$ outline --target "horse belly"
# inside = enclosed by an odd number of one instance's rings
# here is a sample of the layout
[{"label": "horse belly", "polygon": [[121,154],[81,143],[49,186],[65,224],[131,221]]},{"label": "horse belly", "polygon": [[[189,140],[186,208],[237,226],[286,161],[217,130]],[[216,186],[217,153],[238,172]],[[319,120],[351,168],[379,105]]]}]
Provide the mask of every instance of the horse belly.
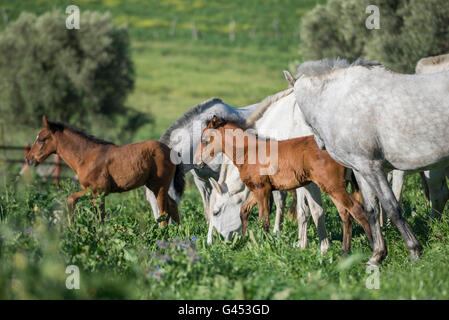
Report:
[{"label": "horse belly", "polygon": [[291,168],[290,170],[278,170],[278,172],[274,174],[269,176],[269,179],[274,189],[278,190],[282,190],[282,191],[295,189],[302,186],[306,184],[303,180],[300,173],[297,173],[295,169]]},{"label": "horse belly", "polygon": [[447,165],[449,160],[449,129],[441,127],[428,128],[428,130],[415,128],[411,128],[408,132],[391,130],[390,135],[386,134],[381,135],[381,144],[385,160],[390,164],[392,168],[403,170],[418,170],[433,167],[433,168]]},{"label": "horse belly", "polygon": [[109,173],[112,177],[117,188],[117,192],[121,192],[126,191],[142,186],[146,184],[150,177],[149,174],[152,165],[150,161],[122,161],[121,166],[110,166]]}]

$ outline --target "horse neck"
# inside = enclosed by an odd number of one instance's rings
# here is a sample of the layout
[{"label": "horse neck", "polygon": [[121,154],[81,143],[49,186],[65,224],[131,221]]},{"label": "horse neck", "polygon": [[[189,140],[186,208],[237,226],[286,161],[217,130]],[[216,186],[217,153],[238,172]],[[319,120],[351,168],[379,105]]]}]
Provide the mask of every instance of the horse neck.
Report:
[{"label": "horse neck", "polygon": [[312,134],[311,128],[307,124],[303,115],[296,102],[295,96],[293,93],[280,99],[267,109],[260,119],[257,120],[253,126],[256,131],[262,136],[273,138],[278,140],[282,140],[290,138]]},{"label": "horse neck", "polygon": [[[212,107],[200,114],[193,116],[174,130],[180,130],[181,135],[176,135],[171,138],[169,144],[170,147],[181,154],[181,159],[185,171],[189,171],[194,168],[193,163],[193,155],[198,146],[203,129],[212,116],[215,115],[228,120],[241,121],[245,119],[253,112],[257,105],[252,105],[242,108],[235,108],[221,103]],[[214,172],[219,173],[220,169],[220,166],[214,166],[209,168]]]},{"label": "horse neck", "polygon": [[87,154],[92,151],[92,147],[93,148],[99,145],[99,144],[89,140],[86,138],[79,135],[66,130],[55,133],[57,143],[56,154],[59,156],[76,172],[85,161]]},{"label": "horse neck", "polygon": [[[247,133],[241,128],[232,124],[227,124],[220,128],[219,129],[222,139],[222,151],[233,163],[240,170],[243,166],[247,164],[248,154],[248,143],[249,139],[245,139],[244,136],[242,140],[242,135],[248,135],[252,138],[255,138],[254,135]],[[226,130],[234,130],[234,132],[240,132],[240,135],[234,137],[243,143],[244,144],[238,146],[233,142],[234,138],[230,141],[227,141],[226,136]],[[244,159],[242,163],[237,161],[237,157],[238,151],[243,152]],[[259,141],[256,137],[256,142],[258,145]]]}]

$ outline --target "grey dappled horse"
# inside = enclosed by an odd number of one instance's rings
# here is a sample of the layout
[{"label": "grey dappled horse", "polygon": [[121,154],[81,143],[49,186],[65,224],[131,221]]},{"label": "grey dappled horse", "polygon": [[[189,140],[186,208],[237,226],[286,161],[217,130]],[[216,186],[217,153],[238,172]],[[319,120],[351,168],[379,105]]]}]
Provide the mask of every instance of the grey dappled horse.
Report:
[{"label": "grey dappled horse", "polygon": [[415,172],[446,167],[449,165],[449,71],[445,71],[428,74],[418,74],[408,75],[395,73],[388,70],[378,63],[359,60],[352,64],[344,60],[326,60],[312,61],[301,64],[298,69],[298,78],[294,85],[297,102],[305,117],[308,124],[312,127],[316,141],[321,148],[325,148],[334,159],[343,165],[353,169],[362,192],[374,239],[374,252],[368,263],[378,264],[385,258],[387,251],[380,229],[375,198],[379,199],[385,211],[398,228],[413,259],[418,258],[422,248],[402,215],[400,207],[388,183],[384,170],[396,169]]},{"label": "grey dappled horse", "polygon": [[[432,170],[427,170],[420,173],[426,196],[430,203],[432,208],[431,217],[436,218],[440,218],[442,213],[449,198],[449,191],[446,180],[446,175],[449,179],[449,167]],[[415,68],[416,74],[441,72],[445,70],[449,70],[449,54],[423,58],[419,60]],[[397,170],[394,170],[388,174],[388,178],[393,177],[392,189],[399,203],[400,202],[403,185],[405,177],[405,172]]]}]

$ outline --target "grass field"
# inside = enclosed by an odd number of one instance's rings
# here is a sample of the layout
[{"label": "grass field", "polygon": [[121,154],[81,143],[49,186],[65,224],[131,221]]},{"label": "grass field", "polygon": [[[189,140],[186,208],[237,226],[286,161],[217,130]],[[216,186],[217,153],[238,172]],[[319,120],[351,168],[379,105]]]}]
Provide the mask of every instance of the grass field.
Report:
[{"label": "grass field", "polygon": [[[320,254],[315,226],[308,226],[309,248],[301,250],[294,246],[297,239],[297,224],[286,220],[281,235],[267,235],[262,232],[253,212],[248,237],[227,243],[217,237],[211,246],[205,244],[207,229],[198,194],[190,188],[180,206],[182,224],[158,228],[144,199],[142,190],[136,190],[124,195],[107,199],[107,220],[102,224],[98,223],[96,211],[87,199],[78,205],[74,224],[69,224],[65,210],[65,198],[78,187],[73,184],[64,184],[60,191],[52,185],[4,186],[0,195],[0,297],[18,299],[41,298],[121,298],[154,299],[449,299],[449,272],[447,266],[449,251],[449,225],[447,209],[441,221],[429,221],[429,208],[419,187],[419,176],[407,177],[403,204],[406,216],[424,247],[424,254],[418,262],[410,264],[405,246],[395,227],[385,227],[384,233],[390,254],[380,269],[380,288],[376,290],[366,288],[367,275],[364,262],[370,257],[369,245],[359,226],[354,227],[353,249],[350,255],[341,254],[342,229],[336,210],[327,197],[325,203],[327,214],[326,224],[331,241],[331,249],[324,255]],[[67,290],[65,269],[70,264],[80,268],[80,290]]]},{"label": "grass field", "polygon": [[[440,222],[429,220],[430,207],[424,198],[419,179],[416,175],[407,177],[403,202],[404,214],[424,247],[424,254],[418,262],[410,264],[404,243],[395,227],[389,225],[383,230],[390,253],[380,269],[380,290],[366,289],[367,275],[364,262],[370,257],[369,245],[359,226],[354,226],[353,250],[349,256],[341,254],[342,227],[335,208],[326,196],[324,204],[327,215],[326,223],[332,248],[324,256],[319,253],[317,233],[313,225],[308,226],[309,247],[305,250],[296,249],[297,226],[295,222],[285,221],[281,235],[265,235],[252,212],[249,237],[227,243],[216,237],[213,245],[205,245],[207,230],[199,195],[190,180],[180,207],[182,225],[158,228],[141,190],[107,197],[107,220],[101,225],[97,220],[97,213],[88,200],[79,202],[74,223],[68,223],[65,203],[66,197],[80,187],[65,181],[59,190],[53,185],[36,182],[12,181],[0,175],[0,298],[27,299],[89,298],[188,299],[449,299],[449,272],[447,268],[449,251],[449,213],[447,207]],[[301,15],[315,5],[316,1],[271,0],[253,1],[179,1],[142,1],[106,0],[102,1],[70,1],[85,9],[110,11],[117,24],[128,23],[132,40],[132,57],[136,71],[136,87],[126,102],[129,106],[153,114],[156,123],[139,131],[135,140],[156,138],[188,108],[215,95],[234,107],[258,102],[266,96],[287,87],[282,72],[294,60],[300,59],[297,29]],[[0,8],[6,8],[11,21],[22,11],[41,13],[53,8],[64,10],[67,3],[63,1],[38,0],[10,1],[0,0]],[[34,138],[38,128],[20,128],[5,137],[6,144],[21,144]],[[68,290],[65,286],[67,265],[79,266],[81,282],[79,290]],[[228,28],[230,20],[236,21],[236,42],[229,41]],[[200,32],[200,40],[192,40],[190,25],[193,21]],[[169,33],[174,17],[178,20],[175,35]],[[279,35],[275,33],[272,22],[277,18]]]}]

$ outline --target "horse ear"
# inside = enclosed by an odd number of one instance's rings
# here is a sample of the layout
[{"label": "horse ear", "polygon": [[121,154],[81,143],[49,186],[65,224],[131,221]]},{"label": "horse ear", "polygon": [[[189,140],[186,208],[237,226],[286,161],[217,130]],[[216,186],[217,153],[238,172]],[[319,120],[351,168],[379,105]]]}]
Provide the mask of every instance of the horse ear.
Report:
[{"label": "horse ear", "polygon": [[286,80],[288,81],[290,86],[293,87],[296,81],[296,79],[292,76],[290,72],[286,70],[283,70],[284,75]]},{"label": "horse ear", "polygon": [[46,115],[44,115],[43,118],[43,124],[45,128],[50,129],[50,125],[47,119]]},{"label": "horse ear", "polygon": [[223,194],[223,191],[219,183],[212,177],[211,178],[210,176],[209,181],[211,184],[213,188],[220,196]]}]

